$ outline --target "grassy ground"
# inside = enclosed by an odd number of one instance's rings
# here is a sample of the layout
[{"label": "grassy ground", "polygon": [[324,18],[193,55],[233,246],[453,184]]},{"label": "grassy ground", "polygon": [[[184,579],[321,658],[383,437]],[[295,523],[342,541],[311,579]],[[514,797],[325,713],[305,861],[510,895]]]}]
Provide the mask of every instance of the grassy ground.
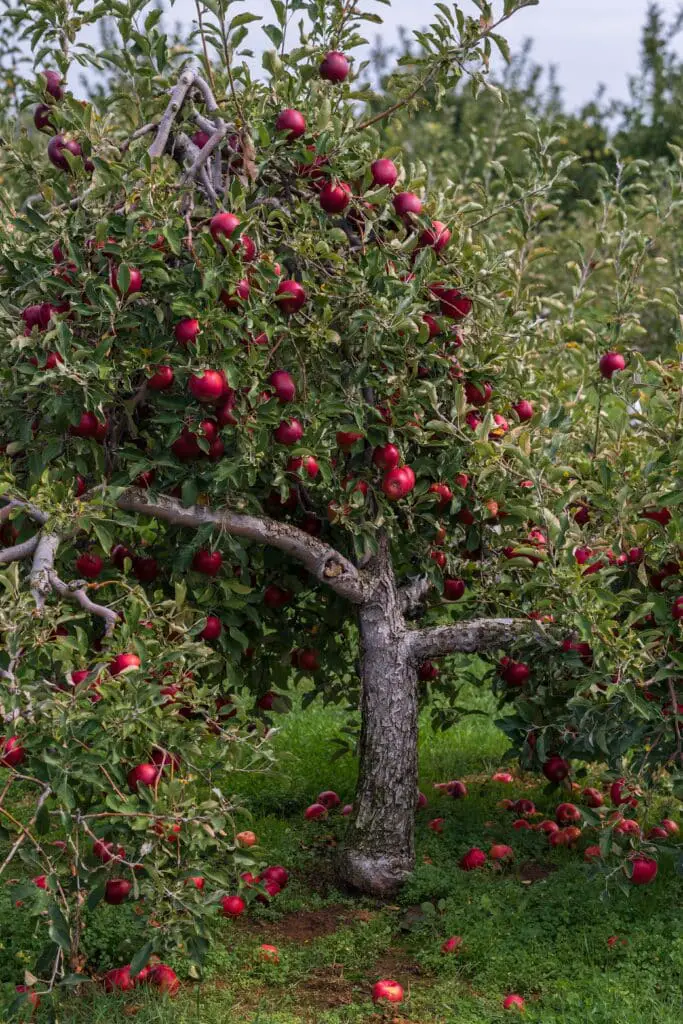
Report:
[{"label": "grassy ground", "polygon": [[[494,1024],[512,1015],[501,1008],[506,993],[519,992],[527,1001],[526,1020],[546,1024],[681,1024],[683,963],[683,882],[670,863],[662,862],[656,882],[645,889],[604,893],[602,884],[577,852],[549,849],[542,835],[512,830],[512,816],[495,807],[500,797],[525,794],[550,811],[557,801],[543,796],[529,781],[508,786],[488,782],[505,749],[505,740],[485,717],[471,717],[446,734],[433,734],[425,723],[422,731],[421,784],[431,803],[418,817],[418,870],[394,906],[353,899],[335,889],[329,862],[335,829],[329,823],[304,825],[301,811],[324,788],[335,788],[344,799],[352,799],[355,765],[350,756],[332,763],[333,740],[343,723],[338,711],[313,707],[303,715],[288,715],[277,742],[284,756],[278,775],[245,779],[240,789],[254,811],[254,825],[270,863],[281,863],[292,871],[292,883],[269,908],[258,908],[247,921],[220,921],[202,985],[186,981],[180,996],[171,1002],[137,990],[130,999],[102,995],[95,987],[85,996],[62,1002],[57,1018],[64,1024],[122,1024],[134,1015],[138,1024],[305,1024],[343,1024],[394,1019],[375,1010],[369,998],[372,983],[385,976],[402,983],[407,996],[396,1019],[417,1024]],[[103,907],[100,922],[91,928],[89,958],[106,971],[114,950],[121,953],[117,967],[141,944],[129,935],[119,909]],[[0,897],[0,981],[14,982],[21,973],[22,937],[15,909]],[[507,874],[461,872],[456,863],[472,844],[486,848],[497,840],[514,847],[517,866]],[[459,802],[435,795],[432,781],[466,778],[471,795]],[[280,950],[280,964],[259,963],[258,946],[266,941]],[[464,937],[460,955],[444,957],[439,946],[450,935]],[[434,815],[446,818],[443,835],[436,835],[425,826]],[[626,941],[610,947],[607,940],[614,935]]]}]

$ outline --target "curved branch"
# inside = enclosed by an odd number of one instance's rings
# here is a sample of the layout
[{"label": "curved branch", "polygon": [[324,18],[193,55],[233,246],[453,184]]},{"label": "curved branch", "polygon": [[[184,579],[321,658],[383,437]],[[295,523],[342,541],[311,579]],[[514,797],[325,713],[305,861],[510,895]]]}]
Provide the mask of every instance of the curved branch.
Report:
[{"label": "curved branch", "polygon": [[160,158],[165,152],[171,129],[177,114],[185,101],[187,95],[195,80],[196,72],[189,68],[183,71],[177,83],[173,89],[166,110],[159,123],[157,134],[148,151],[150,158],[155,159]]},{"label": "curved branch", "polygon": [[135,488],[127,491],[119,497],[117,504],[120,509],[162,520],[172,525],[195,529],[208,524],[216,525],[229,534],[277,548],[301,562],[314,577],[354,604],[362,604],[369,588],[364,578],[350,561],[332,547],[294,526],[264,517],[234,513],[226,509],[216,511],[204,506],[184,506],[177,500],[164,495],[150,496],[147,491]]},{"label": "curved branch", "polygon": [[111,636],[119,619],[119,615],[108,607],[92,601],[89,597],[86,590],[87,584],[81,580],[73,581],[67,585],[54,571],[49,571],[48,575],[52,589],[60,596],[76,603],[86,612],[105,620],[105,636]]},{"label": "curved branch", "polygon": [[431,582],[427,576],[417,576],[402,586],[398,590],[398,594],[401,610],[404,615],[408,617],[415,616],[420,610],[432,586]]},{"label": "curved branch", "polygon": [[35,600],[38,611],[42,614],[45,604],[45,598],[52,592],[52,585],[50,576],[60,541],[59,535],[52,533],[47,533],[40,536],[34,554],[30,578],[31,592]]},{"label": "curved branch", "polygon": [[428,658],[444,656],[453,653],[478,653],[507,647],[532,630],[537,631],[541,628],[537,622],[523,619],[504,619],[480,619],[461,622],[450,625],[429,628],[408,632],[407,639],[411,657],[415,660],[421,661]]},{"label": "curved branch", "polygon": [[39,536],[37,535],[19,544],[9,547],[0,550],[0,565],[18,561],[28,557],[33,554],[37,547],[39,540]]}]

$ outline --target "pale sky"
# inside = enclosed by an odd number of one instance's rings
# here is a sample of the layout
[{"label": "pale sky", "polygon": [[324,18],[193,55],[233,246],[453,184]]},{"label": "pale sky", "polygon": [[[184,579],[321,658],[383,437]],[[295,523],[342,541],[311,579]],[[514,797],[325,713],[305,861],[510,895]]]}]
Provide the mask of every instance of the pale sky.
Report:
[{"label": "pale sky", "polygon": [[[567,104],[573,109],[592,97],[599,82],[608,86],[608,96],[625,97],[627,89],[627,77],[638,65],[640,34],[649,0],[540,0],[539,5],[522,11],[511,18],[502,32],[510,42],[512,51],[518,50],[526,37],[534,39],[533,57],[541,65],[556,64]],[[383,17],[385,26],[365,24],[365,35],[372,42],[380,32],[385,44],[391,44],[397,37],[397,28],[402,25],[412,30],[427,25],[435,9],[434,0],[392,0],[391,7],[369,0],[363,0],[362,7]],[[264,16],[269,21],[274,21],[269,0],[245,0],[234,7],[235,13],[248,12]],[[195,15],[195,0],[175,0],[169,20],[189,23]],[[657,0],[668,21],[672,19],[680,6],[682,0]],[[258,31],[253,29],[252,48],[259,51],[273,45]],[[471,0],[458,0],[467,13],[476,13]],[[495,11],[502,10],[503,0],[494,0]],[[683,42],[682,32],[678,39],[680,51]],[[292,41],[297,37],[292,29]]]}]

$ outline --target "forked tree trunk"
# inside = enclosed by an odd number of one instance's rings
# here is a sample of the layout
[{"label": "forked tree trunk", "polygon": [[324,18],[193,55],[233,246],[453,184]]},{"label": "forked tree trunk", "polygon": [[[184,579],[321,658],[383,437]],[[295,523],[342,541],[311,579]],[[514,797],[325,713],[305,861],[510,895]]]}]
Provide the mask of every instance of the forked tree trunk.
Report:
[{"label": "forked tree trunk", "polygon": [[362,719],[359,774],[355,803],[355,815],[350,824],[339,859],[339,870],[343,882],[364,893],[380,897],[394,893],[413,870],[415,862],[414,831],[417,794],[417,672],[408,655],[405,624],[388,555],[383,550],[372,567],[378,571],[378,584],[371,599],[359,608],[359,625],[361,649]]}]

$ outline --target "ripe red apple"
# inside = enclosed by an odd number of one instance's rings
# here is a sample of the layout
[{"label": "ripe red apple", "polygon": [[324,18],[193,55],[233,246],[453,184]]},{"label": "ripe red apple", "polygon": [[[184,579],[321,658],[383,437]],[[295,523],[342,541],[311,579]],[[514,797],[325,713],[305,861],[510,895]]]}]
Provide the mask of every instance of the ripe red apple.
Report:
[{"label": "ripe red apple", "polygon": [[421,681],[432,681],[439,677],[440,673],[438,667],[434,665],[430,660],[425,662],[421,663],[418,669],[418,679]]},{"label": "ripe red apple", "polygon": [[240,223],[240,219],[235,214],[225,211],[221,211],[212,217],[209,224],[209,229],[214,241],[222,245],[223,238],[231,238]]},{"label": "ripe red apple", "polygon": [[268,382],[273,388],[276,396],[281,403],[285,404],[294,400],[296,393],[296,386],[293,378],[286,370],[275,370],[268,378]]},{"label": "ripe red apple", "polygon": [[282,588],[275,584],[270,584],[265,589],[263,595],[264,604],[271,609],[279,609],[290,603],[293,597],[292,591]]},{"label": "ripe red apple", "polygon": [[626,362],[623,356],[619,353],[611,351],[606,353],[600,358],[599,365],[600,372],[603,377],[609,379],[616,372],[624,370],[626,366]]},{"label": "ripe red apple", "polygon": [[495,772],[492,777],[492,781],[497,782],[508,784],[514,782],[514,778],[512,774],[508,772],[503,771]]},{"label": "ripe red apple", "polygon": [[525,1009],[525,1000],[520,996],[516,994],[510,994],[503,1000],[503,1008],[507,1010],[512,1009],[518,1010],[522,1013]]},{"label": "ripe red apple", "polygon": [[244,303],[249,299],[251,289],[248,279],[243,279],[238,282],[233,293],[224,289],[220,292],[219,299],[228,311],[239,311]]},{"label": "ripe red apple", "polygon": [[217,551],[211,551],[205,548],[201,548],[195,554],[192,561],[192,568],[198,572],[211,577],[217,576],[222,566],[223,559],[221,553]]},{"label": "ripe red apple", "polygon": [[580,809],[571,803],[565,802],[559,804],[556,809],[556,821],[561,825],[566,825],[575,822],[580,822],[582,817]]},{"label": "ripe red apple", "polygon": [[349,73],[350,67],[349,61],[344,54],[338,51],[330,51],[325,56],[319,68],[320,77],[327,81],[334,83],[341,83],[346,79]]},{"label": "ripe red apple", "polygon": [[503,659],[499,666],[501,675],[507,685],[513,687],[522,686],[529,680],[531,673],[529,666],[525,663],[516,662],[509,659]]},{"label": "ripe red apple", "polygon": [[524,816],[530,816],[535,814],[536,810],[534,802],[525,798],[521,798],[514,802],[514,809],[517,814]]},{"label": "ripe red apple", "polygon": [[664,827],[668,834],[668,835],[673,836],[679,833],[680,829],[678,824],[674,820],[666,818],[661,821],[661,826]]},{"label": "ripe red apple", "polygon": [[649,509],[640,513],[640,518],[644,518],[659,523],[662,527],[666,527],[670,523],[672,516],[670,510],[665,507],[658,509]]},{"label": "ripe red apple", "polygon": [[445,508],[452,500],[453,496],[453,493],[449,487],[444,483],[437,482],[430,485],[428,492],[439,496],[438,507],[441,509]]},{"label": "ripe red apple", "polygon": [[174,971],[167,965],[162,963],[158,963],[149,968],[149,972],[146,978],[147,983],[151,984],[162,992],[167,994],[171,997],[176,995],[180,986],[180,982]]},{"label": "ripe red apple", "polygon": [[401,217],[405,217],[410,214],[419,215],[422,210],[422,202],[418,196],[410,192],[401,192],[396,195],[393,200],[394,211]]},{"label": "ripe red apple", "polygon": [[209,141],[211,136],[208,132],[201,130],[197,130],[191,137],[191,142],[201,150]]},{"label": "ripe red apple", "polygon": [[111,879],[106,882],[104,898],[105,902],[112,905],[119,905],[125,901],[132,889],[132,883],[124,879]]},{"label": "ripe red apple", "polygon": [[342,212],[349,204],[351,197],[351,187],[346,183],[329,181],[324,185],[319,194],[319,202],[322,209],[326,212],[332,214],[337,214]]},{"label": "ripe red apple", "polygon": [[52,108],[47,104],[41,103],[35,107],[33,119],[35,127],[39,131],[43,131],[48,127],[53,133],[56,129],[50,118]]},{"label": "ripe red apple", "polygon": [[672,605],[671,613],[674,620],[679,621],[683,620],[683,595],[676,597]]},{"label": "ripe red apple", "polygon": [[258,844],[258,837],[252,830],[245,830],[236,834],[235,838],[238,845],[249,848]]},{"label": "ripe red apple", "polygon": [[171,446],[171,450],[176,457],[181,461],[189,461],[203,457],[204,453],[199,446],[197,439],[197,435],[184,427],[181,434]]},{"label": "ripe red apple", "polygon": [[559,831],[559,827],[556,822],[546,819],[538,824],[535,828],[539,831],[541,831],[548,835],[555,833]]},{"label": "ripe red apple", "polygon": [[315,672],[320,668],[320,664],[318,651],[312,648],[305,648],[295,650],[292,655],[292,665],[302,671],[311,672]]},{"label": "ripe red apple", "polygon": [[77,424],[70,426],[70,434],[83,438],[95,438],[101,425],[94,413],[86,411],[82,413]]},{"label": "ripe red apple", "polygon": [[587,787],[582,790],[582,795],[584,799],[584,803],[591,808],[596,808],[602,806],[604,802],[603,796],[599,790],[593,787]]},{"label": "ripe red apple", "polygon": [[632,869],[629,877],[632,884],[639,886],[649,884],[656,877],[658,869],[657,861],[652,858],[640,854],[636,854],[631,858]]},{"label": "ripe red apple", "polygon": [[459,952],[460,948],[462,947],[463,941],[462,936],[453,936],[444,941],[441,947],[441,952],[444,954],[450,954]]},{"label": "ripe red apple", "polygon": [[340,814],[343,816],[350,816],[353,812],[353,804],[347,804],[342,807]]},{"label": "ripe red apple", "polygon": [[532,419],[534,414],[533,404],[527,400],[520,400],[515,404],[513,405],[513,409],[516,413],[520,422],[526,422]]},{"label": "ripe red apple", "polygon": [[241,896],[223,896],[220,902],[221,910],[224,918],[240,918],[247,908],[247,905]]},{"label": "ripe red apple", "polygon": [[448,601],[456,601],[462,598],[466,589],[465,581],[459,578],[447,577],[444,580],[443,593],[444,599]]},{"label": "ripe red apple", "polygon": [[302,439],[304,432],[303,427],[298,419],[293,418],[287,421],[282,420],[278,427],[274,429],[273,434],[276,441],[281,444],[289,446],[295,445]]},{"label": "ripe red apple", "polygon": [[259,948],[259,959],[264,962],[268,963],[279,964],[279,951],[276,946],[269,944],[262,944]]},{"label": "ripe red apple", "polygon": [[292,141],[302,136],[306,131],[307,125],[305,117],[299,111],[289,108],[281,111],[277,117],[275,125],[276,131],[281,132],[285,131],[288,133],[287,138]]},{"label": "ripe red apple", "polygon": [[514,852],[510,846],[503,844],[495,844],[491,846],[488,856],[493,862],[505,861],[512,861],[514,858]]},{"label": "ripe red apple", "polygon": [[473,305],[471,299],[456,288],[450,288],[443,285],[434,285],[431,290],[439,301],[442,315],[457,320],[463,319],[470,313]]},{"label": "ripe red apple", "polygon": [[58,102],[64,97],[64,89],[62,85],[62,76],[58,71],[46,69],[41,72],[41,74],[45,80],[44,90]]},{"label": "ripe red apple", "polygon": [[67,140],[59,134],[52,137],[48,142],[47,151],[48,158],[55,167],[66,172],[70,172],[70,167],[67,157],[63,154],[66,151],[75,157],[81,156],[82,152],[80,144],[75,140],[71,139]]},{"label": "ripe red apple", "polygon": [[327,816],[327,809],[323,804],[316,802],[305,809],[304,816],[306,820],[313,820]]},{"label": "ripe red apple", "polygon": [[283,867],[279,865],[275,865],[266,868],[261,874],[261,878],[266,881],[273,881],[282,889],[286,889],[289,879],[289,872]]},{"label": "ripe red apple", "polygon": [[646,839],[652,841],[666,840],[670,837],[667,829],[661,826],[655,826],[650,828],[646,834]]},{"label": "ripe red apple", "polygon": [[[126,293],[126,297],[141,291],[143,280],[141,272],[136,267],[128,266],[129,276],[129,283]],[[109,283],[116,293],[121,297],[121,290],[119,284],[118,277],[120,269],[112,265],[109,274]]]},{"label": "ripe red apple", "polygon": [[622,819],[616,821],[613,829],[615,834],[640,836],[641,830],[639,823],[633,819],[622,818]]},{"label": "ripe red apple", "polygon": [[121,653],[114,658],[110,663],[108,667],[110,675],[117,676],[127,671],[139,669],[141,665],[141,661],[139,657],[132,653]]},{"label": "ripe red apple", "polygon": [[201,402],[217,402],[222,395],[226,386],[226,382],[222,373],[216,370],[206,370],[200,375],[191,375],[188,386],[191,393],[195,399]]},{"label": "ripe red apple", "polygon": [[381,486],[383,492],[389,500],[394,501],[398,500],[406,496],[415,486],[415,474],[409,466],[395,467],[386,472],[383,477]]},{"label": "ripe red apple", "polygon": [[337,793],[334,791],[328,790],[330,791],[324,791],[318,795],[317,802],[329,810],[334,809],[340,805],[341,801]]},{"label": "ripe red apple", "polygon": [[175,377],[173,369],[169,366],[158,366],[152,376],[147,379],[147,389],[157,392],[166,390],[171,387],[174,382]]},{"label": "ripe red apple", "polygon": [[446,791],[453,799],[463,799],[467,797],[468,793],[465,783],[459,780],[455,780],[448,783]]},{"label": "ripe red apple", "polygon": [[545,777],[551,782],[558,783],[564,780],[568,776],[570,769],[569,763],[564,759],[558,755],[551,755],[544,763],[542,767],[542,771]]},{"label": "ripe red apple", "polygon": [[602,859],[602,853],[600,847],[597,845],[591,845],[586,848],[584,852],[584,861],[590,863]]},{"label": "ripe red apple", "polygon": [[102,558],[96,554],[84,553],[76,559],[75,567],[79,575],[89,579],[97,579],[102,572],[104,565]]},{"label": "ripe red apple", "polygon": [[137,793],[139,786],[155,787],[160,775],[160,767],[152,763],[142,763],[131,769],[127,774],[127,780],[129,787],[133,793]]},{"label": "ripe red apple", "polygon": [[437,834],[441,834],[443,831],[443,827],[445,820],[443,817],[433,819],[428,822],[427,826],[429,829]]},{"label": "ripe red apple", "polygon": [[279,284],[275,294],[277,303],[282,312],[288,315],[294,314],[302,308],[307,299],[307,295],[304,289],[300,283],[294,280],[286,279]]},{"label": "ripe red apple", "polygon": [[213,641],[219,638],[222,630],[222,624],[220,618],[214,615],[208,615],[206,619],[206,623],[203,629],[199,634],[200,638],[206,641]]},{"label": "ripe red apple", "polygon": [[303,468],[304,472],[312,479],[316,478],[319,472],[319,466],[316,459],[310,455],[303,457],[293,457],[289,459],[286,467],[288,472],[293,473],[298,473],[299,469]]},{"label": "ripe red apple", "polygon": [[433,220],[430,228],[423,231],[419,234],[418,245],[421,247],[432,247],[438,255],[448,244],[451,238],[451,231],[447,226],[438,220]]},{"label": "ripe red apple", "polygon": [[402,986],[397,982],[391,979],[382,979],[374,984],[372,990],[372,999],[373,1003],[378,1003],[383,1001],[389,1003],[399,1003],[403,1001],[404,992]]},{"label": "ripe red apple", "polygon": [[200,891],[204,889],[205,885],[205,879],[201,876],[188,876],[185,880],[185,885],[192,885],[196,890]]},{"label": "ripe red apple", "polygon": [[198,320],[193,318],[184,318],[177,323],[174,328],[174,338],[183,346],[194,344],[201,330],[200,325]]},{"label": "ripe red apple", "polygon": [[520,818],[515,820],[512,824],[512,827],[516,830],[531,830],[531,825],[524,818]]},{"label": "ripe red apple", "polygon": [[392,187],[396,183],[398,176],[398,171],[395,165],[391,160],[384,158],[380,158],[372,163],[370,169],[374,184],[379,187],[387,186]]},{"label": "ripe red apple", "polygon": [[486,853],[479,848],[473,847],[463,855],[459,862],[459,867],[465,871],[471,871],[481,868],[485,865],[487,858]]},{"label": "ripe red apple", "polygon": [[104,988],[106,992],[121,991],[129,991],[135,988],[135,983],[130,974],[130,964],[123,967],[113,969],[104,974],[103,981]]}]

